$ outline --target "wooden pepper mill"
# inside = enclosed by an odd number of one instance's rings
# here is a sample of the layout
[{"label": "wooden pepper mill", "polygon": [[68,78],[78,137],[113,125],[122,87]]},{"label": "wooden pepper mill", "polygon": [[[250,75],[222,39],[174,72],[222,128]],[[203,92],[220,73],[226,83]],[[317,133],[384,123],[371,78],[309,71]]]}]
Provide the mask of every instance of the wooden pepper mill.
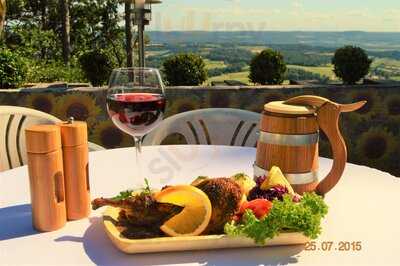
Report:
[{"label": "wooden pepper mill", "polygon": [[55,125],[35,125],[26,129],[26,145],[30,183],[30,188],[32,208],[32,219],[34,228],[40,231],[54,231],[64,226],[66,222],[66,211],[64,185],[63,164],[61,145],[60,128]]},{"label": "wooden pepper mill", "polygon": [[[260,138],[257,145],[257,153],[254,168],[255,177],[264,175],[273,166],[279,166],[292,186],[295,191],[300,194],[313,191],[323,196],[336,185],[343,173],[347,159],[347,152],[346,145],[339,129],[339,118],[341,113],[354,111],[360,108],[366,103],[365,101],[344,105],[335,103],[325,98],[309,95],[292,98],[284,102],[271,102],[265,105],[260,127],[261,127]],[[328,175],[319,182],[318,177],[319,157],[318,152],[319,128],[325,133],[331,144],[333,155],[333,165]]]},{"label": "wooden pepper mill", "polygon": [[64,166],[65,184],[66,197],[67,215],[67,220],[78,220],[89,216],[90,210],[90,190],[88,164],[88,150],[87,125],[85,122],[81,122],[71,119],[67,122],[64,122],[56,124],[60,127],[61,133]]}]

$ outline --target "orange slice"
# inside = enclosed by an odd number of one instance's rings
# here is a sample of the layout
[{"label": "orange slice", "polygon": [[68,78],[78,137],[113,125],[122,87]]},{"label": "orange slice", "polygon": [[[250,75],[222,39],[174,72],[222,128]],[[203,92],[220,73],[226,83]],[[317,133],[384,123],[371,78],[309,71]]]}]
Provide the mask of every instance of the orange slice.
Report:
[{"label": "orange slice", "polygon": [[211,218],[212,210],[212,205],[207,195],[202,191],[194,186],[184,185],[175,186],[169,187],[156,194],[155,198],[158,202],[176,204],[174,205],[184,206],[184,209],[178,214],[173,217],[163,224],[160,228],[164,233],[170,236],[196,236],[201,234],[207,227]]}]

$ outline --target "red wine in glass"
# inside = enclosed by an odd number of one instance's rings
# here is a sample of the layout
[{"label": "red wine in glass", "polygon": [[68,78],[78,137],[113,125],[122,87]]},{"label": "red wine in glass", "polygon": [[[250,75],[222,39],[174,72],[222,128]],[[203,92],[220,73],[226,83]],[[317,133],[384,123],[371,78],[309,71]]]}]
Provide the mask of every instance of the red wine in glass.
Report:
[{"label": "red wine in glass", "polygon": [[164,96],[160,94],[148,93],[129,93],[121,94],[115,93],[117,94],[109,94],[107,98],[107,107],[109,115],[116,126],[123,131],[133,136],[144,136],[157,126],[162,120],[164,115],[166,104],[166,100]]},{"label": "red wine in glass", "polygon": [[166,107],[165,88],[160,74],[158,70],[153,68],[145,68],[130,67],[124,68],[114,69],[111,74],[107,91],[107,107],[108,113],[114,124],[121,130],[130,135],[134,138],[136,155],[136,164],[133,168],[135,177],[140,180],[148,176],[142,176],[141,163],[142,141],[144,136],[149,133],[159,125],[163,119],[164,114]]}]

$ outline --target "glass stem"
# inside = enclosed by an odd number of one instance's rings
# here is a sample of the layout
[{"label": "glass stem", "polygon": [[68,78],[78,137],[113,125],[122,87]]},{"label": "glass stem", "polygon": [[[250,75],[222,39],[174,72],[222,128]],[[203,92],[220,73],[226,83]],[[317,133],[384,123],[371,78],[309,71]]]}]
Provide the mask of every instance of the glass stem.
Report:
[{"label": "glass stem", "polygon": [[136,162],[137,172],[136,176],[140,181],[141,182],[145,182],[141,179],[143,179],[142,172],[141,161],[142,145],[142,137],[134,137],[135,146],[136,154]]}]

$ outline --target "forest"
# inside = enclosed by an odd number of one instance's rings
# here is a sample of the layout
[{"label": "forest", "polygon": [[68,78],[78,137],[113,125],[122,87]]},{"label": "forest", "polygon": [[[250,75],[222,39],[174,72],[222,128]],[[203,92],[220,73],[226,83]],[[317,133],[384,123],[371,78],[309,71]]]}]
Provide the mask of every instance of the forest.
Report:
[{"label": "forest", "polygon": [[[127,65],[127,51],[132,50],[134,45],[133,30],[130,17],[126,26],[120,23],[125,20],[119,10],[122,4],[117,1],[97,0],[6,0],[7,10],[3,36],[1,42],[1,47],[6,48],[17,54],[28,67],[26,81],[31,82],[49,82],[61,79],[70,82],[85,81],[78,63],[80,56],[89,51],[97,50],[105,54],[109,60],[112,67]],[[126,13],[130,14],[131,10],[128,8]],[[126,30],[133,33],[126,35]],[[131,43],[128,48],[125,43]]]}]

